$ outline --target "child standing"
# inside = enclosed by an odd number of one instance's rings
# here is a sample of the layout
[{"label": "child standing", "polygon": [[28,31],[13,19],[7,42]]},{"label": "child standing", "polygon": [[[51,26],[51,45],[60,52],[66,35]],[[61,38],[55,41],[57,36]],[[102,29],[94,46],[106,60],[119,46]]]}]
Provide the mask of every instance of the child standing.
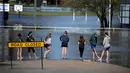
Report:
[{"label": "child standing", "polygon": [[79,48],[80,56],[80,60],[82,60],[84,49],[84,45],[86,44],[85,40],[83,36],[80,36],[80,39],[78,40]]},{"label": "child standing", "polygon": [[44,59],[46,59],[48,54],[51,50],[50,45],[51,47],[51,33],[50,33],[46,36],[45,41],[45,47],[44,45],[45,48]]}]

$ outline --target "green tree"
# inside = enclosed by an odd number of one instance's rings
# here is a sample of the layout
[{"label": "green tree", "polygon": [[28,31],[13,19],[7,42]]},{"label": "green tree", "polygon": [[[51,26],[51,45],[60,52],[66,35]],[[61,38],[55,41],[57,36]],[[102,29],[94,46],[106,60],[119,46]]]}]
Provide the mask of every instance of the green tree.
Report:
[{"label": "green tree", "polygon": [[[100,20],[100,25],[101,23],[100,27],[103,28],[104,28],[108,26],[107,17],[108,10],[109,4],[109,0],[65,0],[64,3],[65,1],[65,6],[68,6],[76,10],[77,11],[85,12],[87,9],[87,11],[91,11],[95,13],[96,13],[97,16]],[[114,6],[115,5],[117,5],[115,3],[116,1],[113,2],[113,8]]]}]

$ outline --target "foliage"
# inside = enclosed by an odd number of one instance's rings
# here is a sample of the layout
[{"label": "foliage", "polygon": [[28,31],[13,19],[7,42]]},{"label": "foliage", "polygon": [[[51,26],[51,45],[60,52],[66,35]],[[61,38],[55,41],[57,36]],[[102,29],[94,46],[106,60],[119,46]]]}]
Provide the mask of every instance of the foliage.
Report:
[{"label": "foliage", "polygon": [[[68,7],[70,7],[77,11],[86,12],[87,9],[87,11],[91,11],[95,13],[96,13],[96,14],[100,20],[101,26],[101,28],[103,28],[107,27],[108,24],[107,19],[106,17],[108,12],[109,6],[109,0],[65,0],[64,2],[66,3],[64,5]],[[119,0],[112,0],[112,3],[113,9],[116,9],[118,4],[119,4]]]}]

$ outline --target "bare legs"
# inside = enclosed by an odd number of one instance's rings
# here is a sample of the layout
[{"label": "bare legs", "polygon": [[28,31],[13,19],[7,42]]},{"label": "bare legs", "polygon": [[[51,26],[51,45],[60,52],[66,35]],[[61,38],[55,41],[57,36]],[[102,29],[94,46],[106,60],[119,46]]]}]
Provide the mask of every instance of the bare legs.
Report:
[{"label": "bare legs", "polygon": [[35,58],[36,61],[38,58],[36,55],[36,53],[33,53]]},{"label": "bare legs", "polygon": [[101,59],[100,57],[99,61],[102,62],[102,59],[104,55],[105,51],[106,50],[103,50],[101,55]]},{"label": "bare legs", "polygon": [[106,63],[109,63],[109,51],[106,51],[107,53]]},{"label": "bare legs", "polygon": [[22,48],[18,48],[17,53],[17,60],[21,60],[20,61],[23,59],[22,54]]},{"label": "bare legs", "polygon": [[45,48],[44,58],[45,58],[46,60],[47,56],[51,50],[49,47],[47,48]]},{"label": "bare legs", "polygon": [[28,51],[29,60],[30,58],[31,60],[31,56],[30,51],[32,50],[36,61],[38,58],[36,55],[34,48],[29,48]]},{"label": "bare legs", "polygon": [[31,58],[31,57],[30,52],[28,54],[30,60]]},{"label": "bare legs", "polygon": [[66,60],[67,50],[66,52],[67,48],[66,47],[62,47],[62,58],[64,59],[65,58]]},{"label": "bare legs", "polygon": [[95,54],[97,58],[100,58],[97,53],[95,48],[94,48],[92,53],[93,55],[93,59],[95,59]]},{"label": "bare legs", "polygon": [[[35,60],[39,59],[38,58],[36,55],[36,53],[33,53],[34,55]],[[30,60],[31,58],[31,57],[30,53],[28,53],[29,57]]]},{"label": "bare legs", "polygon": [[[107,49],[106,53],[107,57],[106,58],[106,63],[109,63],[109,51]],[[105,53],[105,52],[104,48],[101,55],[101,59],[100,57],[99,61],[102,62],[102,59]]]}]

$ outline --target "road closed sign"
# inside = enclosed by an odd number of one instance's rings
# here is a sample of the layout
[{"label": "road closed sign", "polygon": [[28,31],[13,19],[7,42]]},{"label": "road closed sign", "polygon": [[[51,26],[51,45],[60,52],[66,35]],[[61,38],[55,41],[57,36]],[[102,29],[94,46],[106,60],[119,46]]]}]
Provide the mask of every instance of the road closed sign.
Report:
[{"label": "road closed sign", "polygon": [[23,10],[23,5],[14,5],[14,11],[18,12],[22,12]]},{"label": "road closed sign", "polygon": [[8,48],[19,48],[20,46],[20,48],[33,47],[44,47],[44,42],[9,42],[8,44]]}]

